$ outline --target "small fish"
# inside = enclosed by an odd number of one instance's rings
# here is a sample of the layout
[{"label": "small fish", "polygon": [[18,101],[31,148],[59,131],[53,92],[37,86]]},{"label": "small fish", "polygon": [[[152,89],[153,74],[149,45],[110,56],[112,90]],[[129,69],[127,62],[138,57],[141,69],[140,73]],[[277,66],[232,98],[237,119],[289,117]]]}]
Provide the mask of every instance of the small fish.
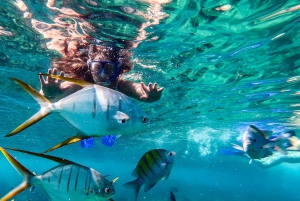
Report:
[{"label": "small fish", "polygon": [[149,191],[158,181],[163,179],[167,180],[170,174],[175,158],[176,153],[173,151],[168,151],[164,149],[154,149],[147,152],[142,156],[137,165],[133,171],[131,175],[137,177],[137,179],[130,182],[124,184],[123,187],[134,189],[135,193],[135,200],[137,200],[138,195],[141,185],[145,184],[144,188],[144,192]]},{"label": "small fish", "polygon": [[101,201],[111,200],[115,193],[115,190],[113,184],[118,178],[115,179],[110,182],[100,173],[93,169],[73,162],[68,160],[53,156],[47,155],[11,148],[5,148],[7,149],[16,151],[48,159],[58,163],[59,165],[50,169],[41,175],[36,175],[28,170],[28,169],[21,164],[2,147],[0,147],[0,150],[11,164],[20,174],[24,176],[24,181],[17,187],[12,190],[0,199],[2,201],[6,201],[12,198],[26,189],[37,185],[41,187],[51,200],[56,201],[64,201],[68,200],[77,201],[90,201],[94,200]]},{"label": "small fish", "polygon": [[[280,141],[280,137],[270,140],[268,138],[266,134],[262,131],[253,125],[250,125],[247,129],[243,135],[243,147],[239,146],[240,145],[233,144],[234,148],[243,151],[252,159],[258,159],[266,157],[272,154],[272,150],[268,149],[272,147],[274,148],[274,149],[279,151],[284,154],[286,154],[286,150],[282,145],[282,141]],[[250,160],[250,164],[251,162],[253,160]]]},{"label": "small fish", "polygon": [[129,97],[117,91],[104,87],[79,80],[55,75],[46,74],[46,76],[74,83],[84,88],[54,103],[52,103],[34,89],[22,81],[15,78],[10,78],[21,86],[40,104],[41,108],[38,112],[10,133],[4,136],[9,137],[16,134],[44,118],[45,117],[50,114],[56,112],[58,113],[78,130],[78,133],[44,152],[45,153],[69,144],[73,143],[92,137],[98,137],[106,135],[119,134],[132,134],[145,129],[147,124],[149,123],[149,119],[141,108]]},{"label": "small fish", "polygon": [[176,199],[173,192],[170,190],[170,201],[176,201]]}]

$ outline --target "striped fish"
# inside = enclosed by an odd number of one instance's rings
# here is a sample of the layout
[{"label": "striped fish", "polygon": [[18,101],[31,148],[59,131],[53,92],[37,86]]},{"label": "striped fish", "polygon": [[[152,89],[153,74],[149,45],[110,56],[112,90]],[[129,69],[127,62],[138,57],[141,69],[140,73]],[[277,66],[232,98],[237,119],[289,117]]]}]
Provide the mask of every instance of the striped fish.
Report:
[{"label": "striped fish", "polygon": [[0,201],[6,201],[28,188],[32,186],[40,186],[52,201],[65,201],[69,200],[74,201],[102,201],[111,200],[115,193],[113,185],[117,178],[110,182],[100,173],[93,169],[58,157],[31,152],[23,150],[8,148],[9,149],[44,158],[60,163],[59,165],[47,171],[41,175],[37,175],[31,172],[7,152],[4,148],[0,147],[0,150],[3,154],[17,171],[24,176],[24,181],[17,187],[12,190],[0,199]]},{"label": "striped fish", "polygon": [[124,187],[134,189],[135,193],[135,200],[137,200],[138,195],[140,188],[143,184],[145,184],[144,189],[145,192],[149,191],[159,180],[163,180],[163,179],[167,180],[170,174],[174,161],[176,153],[173,151],[168,151],[164,149],[155,149],[147,152],[142,156],[137,165],[135,169],[133,170],[132,175],[133,176],[137,177],[137,179],[127,183],[123,185]]},{"label": "striped fish", "polygon": [[44,118],[45,117],[50,114],[56,112],[58,113],[78,130],[78,133],[44,152],[45,153],[69,144],[73,143],[92,137],[97,137],[114,134],[132,134],[145,129],[147,124],[149,123],[148,118],[142,109],[129,97],[117,91],[104,87],[79,80],[60,76],[46,74],[51,77],[74,83],[83,87],[82,89],[54,103],[52,103],[34,89],[22,81],[15,78],[10,78],[21,86],[40,104],[41,108],[36,114],[5,136],[9,137],[16,134]]}]

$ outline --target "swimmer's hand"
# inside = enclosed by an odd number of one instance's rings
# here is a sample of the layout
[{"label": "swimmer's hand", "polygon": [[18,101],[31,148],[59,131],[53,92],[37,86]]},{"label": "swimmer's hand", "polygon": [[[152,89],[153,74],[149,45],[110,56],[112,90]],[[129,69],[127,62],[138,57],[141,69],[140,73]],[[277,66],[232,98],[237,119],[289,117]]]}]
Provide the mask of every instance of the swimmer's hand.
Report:
[{"label": "swimmer's hand", "polygon": [[[62,81],[50,77],[46,77],[46,80],[43,75],[39,75],[40,80],[41,84],[41,89],[40,93],[46,97],[47,98],[51,100],[51,99],[55,99],[63,93],[61,89],[61,85]],[[48,69],[48,74],[58,75],[57,74],[57,70],[56,68],[50,69],[52,68]],[[64,72],[62,70],[59,75],[62,76],[64,76]]]},{"label": "swimmer's hand", "polygon": [[141,96],[140,95],[140,100],[147,102],[153,102],[157,101],[161,98],[162,94],[162,92],[164,89],[163,87],[159,88],[158,87],[157,83],[154,83],[154,85],[151,83],[149,83],[148,87],[142,82],[141,81],[141,86],[145,93]]}]

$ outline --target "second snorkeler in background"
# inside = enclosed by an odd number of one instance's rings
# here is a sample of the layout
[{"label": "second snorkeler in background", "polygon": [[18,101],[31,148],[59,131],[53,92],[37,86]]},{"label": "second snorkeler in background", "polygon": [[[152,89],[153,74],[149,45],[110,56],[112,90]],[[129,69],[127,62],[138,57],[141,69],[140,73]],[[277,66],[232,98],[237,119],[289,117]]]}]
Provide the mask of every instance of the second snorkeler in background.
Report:
[{"label": "second snorkeler in background", "polygon": [[[121,78],[120,75],[130,71],[132,68],[132,64],[130,60],[131,53],[125,49],[121,49],[116,46],[107,46],[84,44],[76,44],[74,51],[73,57],[65,57],[52,60],[52,69],[47,70],[49,74],[57,74],[60,70],[60,76],[64,76],[65,72],[69,77],[80,79],[116,90],[128,96],[144,102],[154,102],[160,99],[164,88],[158,88],[157,83],[151,83],[147,86],[143,83],[135,83]],[[64,82],[48,77],[46,79],[40,74],[41,88],[40,93],[53,102],[57,101],[81,89],[81,87],[69,82]]]}]

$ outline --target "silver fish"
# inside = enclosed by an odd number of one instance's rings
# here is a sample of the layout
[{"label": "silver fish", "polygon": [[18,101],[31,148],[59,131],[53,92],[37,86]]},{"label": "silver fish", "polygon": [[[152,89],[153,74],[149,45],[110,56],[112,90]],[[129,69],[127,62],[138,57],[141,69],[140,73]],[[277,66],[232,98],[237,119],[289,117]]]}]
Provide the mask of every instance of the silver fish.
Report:
[{"label": "silver fish", "polygon": [[281,135],[281,136],[276,138],[276,139],[269,140],[266,134],[262,131],[253,125],[249,125],[247,129],[243,135],[243,147],[239,146],[240,145],[233,144],[236,149],[243,151],[252,159],[258,159],[266,157],[272,155],[272,150],[268,148],[273,148],[279,151],[284,154],[286,154],[286,150],[283,145],[283,140],[281,139],[286,137],[285,135]]},{"label": "silver fish", "polygon": [[110,182],[100,173],[93,169],[73,162],[68,160],[53,156],[36,153],[17,149],[5,148],[48,159],[60,163],[59,165],[51,169],[40,175],[36,175],[28,170],[28,169],[21,164],[2,147],[0,147],[0,150],[7,159],[20,174],[24,176],[24,181],[17,187],[12,190],[0,199],[2,201],[6,201],[32,186],[40,186],[52,201],[64,201],[68,200],[77,201],[102,201],[111,200],[115,193],[113,185],[117,178]]},{"label": "silver fish", "polygon": [[132,175],[133,176],[137,177],[137,179],[130,182],[126,183],[123,185],[124,187],[134,189],[135,193],[135,200],[137,200],[138,195],[140,188],[143,184],[145,184],[144,189],[145,192],[149,191],[158,181],[163,179],[167,180],[170,174],[175,158],[176,153],[173,151],[168,151],[164,149],[155,149],[147,152],[142,156],[137,165],[135,169],[133,170]]},{"label": "silver fish", "polygon": [[41,109],[34,115],[6,136],[9,137],[16,134],[44,118],[48,115],[55,112],[59,113],[60,115],[75,127],[79,131],[76,135],[71,137],[55,146],[45,151],[45,153],[66,145],[77,142],[90,137],[96,137],[114,134],[131,134],[143,130],[149,122],[149,119],[142,109],[129,97],[117,91],[104,87],[75,79],[52,75],[47,74],[47,76],[75,83],[83,87],[84,88],[54,103],[52,103],[34,89],[22,81],[15,78],[11,78],[24,88],[40,105]]}]

